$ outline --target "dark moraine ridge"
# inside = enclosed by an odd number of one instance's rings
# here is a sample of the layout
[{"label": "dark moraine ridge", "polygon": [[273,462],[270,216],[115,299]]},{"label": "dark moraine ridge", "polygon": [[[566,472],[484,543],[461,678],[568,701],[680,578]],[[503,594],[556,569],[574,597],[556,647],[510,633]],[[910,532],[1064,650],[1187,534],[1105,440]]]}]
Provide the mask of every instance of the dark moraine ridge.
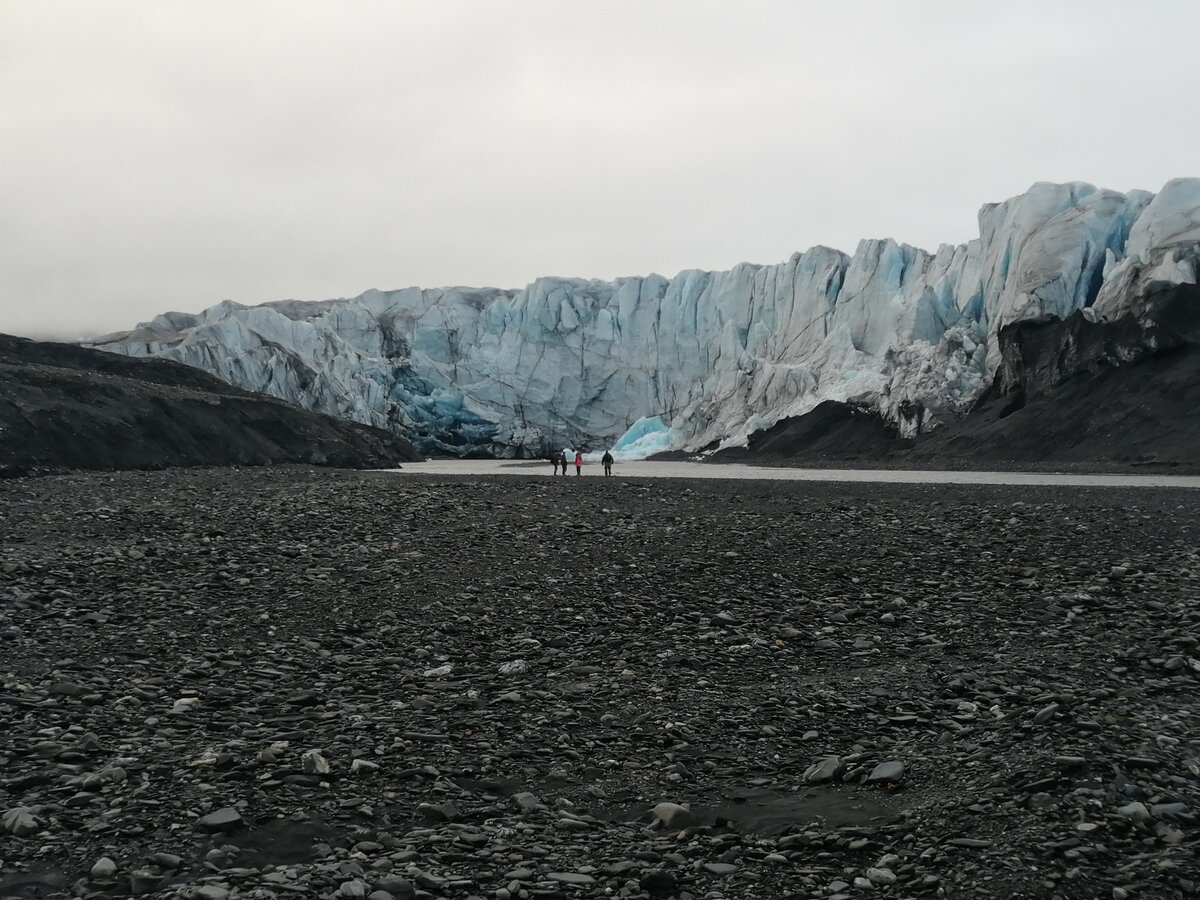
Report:
[{"label": "dark moraine ridge", "polygon": [[78,474],[0,481],[0,896],[126,896],[132,883],[149,898],[565,898],[809,900],[850,897],[1106,900],[1196,897],[1200,882],[1200,491],[1076,489],[531,477],[452,478],[279,468]]},{"label": "dark moraine ridge", "polygon": [[[747,447],[723,450],[711,457],[718,462],[735,462],[760,465],[800,464],[813,461],[872,462],[889,458],[909,450],[911,443],[900,438],[896,429],[873,412],[845,403],[827,400],[805,415],[782,420],[771,427],[751,434]],[[661,454],[658,458],[688,458],[690,454]]]},{"label": "dark moraine ridge", "polygon": [[419,457],[405,440],[382,430],[299,409],[283,401],[239,389],[194,368],[166,360],[131,358],[61,343],[39,342],[0,334],[0,475],[72,469],[127,469],[201,465],[260,465],[280,463],[306,463],[354,468],[393,466]]},{"label": "dark moraine ridge", "polygon": [[1000,332],[1002,359],[993,384],[970,413],[914,440],[902,439],[878,416],[843,403],[825,402],[806,415],[788,419],[751,436],[748,446],[717,452],[712,461],[778,465],[871,465],[923,468],[1044,468],[1200,472],[1200,286],[1183,284],[1153,297],[1143,312],[1111,322],[1090,322],[1081,310],[1065,320],[1011,325]]}]

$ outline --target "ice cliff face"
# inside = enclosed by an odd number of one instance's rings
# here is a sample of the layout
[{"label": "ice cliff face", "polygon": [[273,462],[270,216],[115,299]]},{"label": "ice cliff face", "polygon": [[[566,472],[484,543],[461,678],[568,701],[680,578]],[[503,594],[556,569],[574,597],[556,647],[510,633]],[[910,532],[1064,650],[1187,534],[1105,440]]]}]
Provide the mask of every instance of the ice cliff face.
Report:
[{"label": "ice cliff face", "polygon": [[125,354],[166,356],[211,372],[237,385],[291,400],[301,406],[405,432],[427,451],[529,453],[554,447],[610,445],[639,419],[658,417],[669,426],[671,446],[691,448],[742,442],[748,433],[832,399],[869,405],[910,433],[965,410],[987,385],[999,361],[998,330],[1011,322],[1064,316],[1093,304],[1096,316],[1114,317],[1133,309],[1159,285],[1196,281],[1200,249],[1200,178],[1169,182],[1157,196],[1138,191],[1123,194],[1083,184],[1036,184],[1025,194],[980,210],[978,239],[929,252],[889,240],[863,240],[853,255],[818,246],[774,266],[743,264],[724,272],[685,271],[672,278],[654,275],[605,281],[542,278],[523,290],[473,289],[370,291],[353,299],[246,307],[226,301],[197,315],[166,313],[132,331],[97,340],[93,346]]}]

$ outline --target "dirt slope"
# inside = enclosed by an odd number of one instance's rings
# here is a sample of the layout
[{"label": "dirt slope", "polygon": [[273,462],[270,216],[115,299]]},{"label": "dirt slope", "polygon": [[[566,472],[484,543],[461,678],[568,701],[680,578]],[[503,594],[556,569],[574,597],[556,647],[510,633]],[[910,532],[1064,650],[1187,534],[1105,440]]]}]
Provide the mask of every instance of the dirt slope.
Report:
[{"label": "dirt slope", "polygon": [[282,401],[238,389],[194,368],[161,359],[134,359],[66,344],[37,342],[0,334],[0,475],[68,469],[151,469],[171,466],[303,463],[359,468],[389,466],[418,457],[407,441],[380,430],[300,409]]}]

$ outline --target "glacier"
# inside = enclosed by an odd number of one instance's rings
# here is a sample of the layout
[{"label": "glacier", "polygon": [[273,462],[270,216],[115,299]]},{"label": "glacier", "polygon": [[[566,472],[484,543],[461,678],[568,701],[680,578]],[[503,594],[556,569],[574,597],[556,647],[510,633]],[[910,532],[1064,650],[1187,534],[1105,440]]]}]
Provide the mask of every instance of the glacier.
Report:
[{"label": "glacier", "polygon": [[989,385],[999,361],[999,331],[1012,323],[1065,317],[1081,309],[1101,319],[1136,313],[1148,297],[1166,285],[1196,281],[1200,264],[1200,177],[1170,180],[1159,192],[1115,192],[1084,183],[1038,183],[1019,196],[980,209],[978,238],[930,252],[888,239],[862,240],[852,255],[819,245],[775,265],[740,264],[727,271],[686,270],[671,278],[655,274],[609,281],[546,277],[522,289],[466,288],[371,290],[353,298],[312,302],[280,301],[247,307],[227,300],[197,314],[168,312],[129,331],[89,341],[89,346],[133,356],[162,356],[203,369],[241,387],[286,399],[299,406],[398,431],[427,453],[541,457],[564,445],[594,451],[620,444],[624,458],[668,448],[690,450],[744,444],[750,433],[834,399],[874,410],[909,436],[965,412]]}]

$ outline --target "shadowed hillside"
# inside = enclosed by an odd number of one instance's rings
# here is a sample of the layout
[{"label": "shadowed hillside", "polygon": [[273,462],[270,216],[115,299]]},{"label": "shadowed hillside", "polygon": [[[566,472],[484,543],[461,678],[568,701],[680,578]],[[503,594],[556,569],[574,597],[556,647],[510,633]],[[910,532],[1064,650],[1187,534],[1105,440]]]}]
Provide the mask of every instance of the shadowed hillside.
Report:
[{"label": "shadowed hillside", "polygon": [[120,469],[207,465],[255,465],[299,463],[359,468],[388,466],[418,458],[408,441],[381,430],[300,409],[282,401],[242,390],[189,366],[161,359],[135,359],[61,343],[38,342],[0,334],[0,473],[11,474],[68,469]]}]

